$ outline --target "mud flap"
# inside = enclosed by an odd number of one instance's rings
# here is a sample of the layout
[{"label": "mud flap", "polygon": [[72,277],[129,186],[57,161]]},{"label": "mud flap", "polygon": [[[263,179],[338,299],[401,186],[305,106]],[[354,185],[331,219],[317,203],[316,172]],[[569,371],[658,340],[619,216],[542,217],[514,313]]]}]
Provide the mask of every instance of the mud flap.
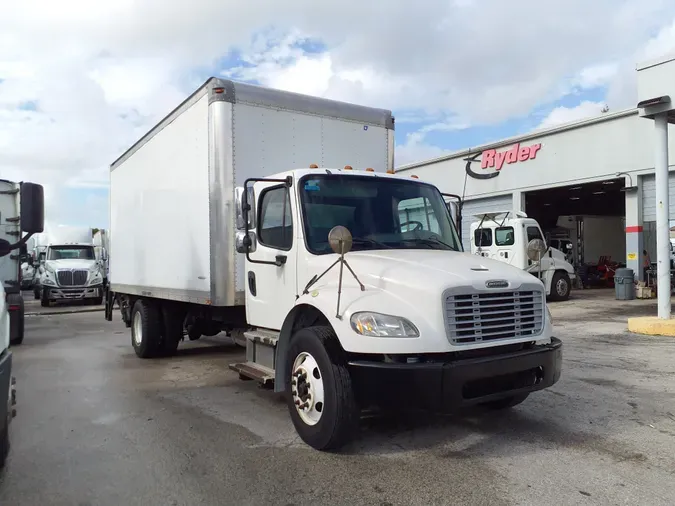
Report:
[{"label": "mud flap", "polygon": [[104,315],[106,321],[112,321],[113,308],[114,304],[114,292],[111,291],[109,285],[106,285],[105,290],[105,311]]}]

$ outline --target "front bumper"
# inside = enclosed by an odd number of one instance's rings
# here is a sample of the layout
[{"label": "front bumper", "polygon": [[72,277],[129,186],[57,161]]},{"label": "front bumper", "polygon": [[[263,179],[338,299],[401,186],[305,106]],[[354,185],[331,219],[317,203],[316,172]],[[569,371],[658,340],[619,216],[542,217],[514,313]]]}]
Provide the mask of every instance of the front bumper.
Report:
[{"label": "front bumper", "polygon": [[448,412],[463,407],[545,389],[556,383],[560,379],[562,362],[562,341],[553,337],[551,343],[526,349],[472,358],[459,359],[445,362],[395,363],[355,360],[350,360],[348,364],[357,391],[363,394],[362,403],[387,404],[393,403],[444,412]]},{"label": "front bumper", "polygon": [[55,287],[47,285],[43,285],[43,289],[47,289],[48,298],[50,301],[67,300],[81,300],[91,298],[101,297],[103,288],[102,284],[84,287]]},{"label": "front bumper", "polygon": [[12,373],[12,352],[7,349],[0,354],[0,431],[4,428],[3,426],[6,420],[11,420],[9,410],[11,410],[16,401],[13,389],[11,371]]}]

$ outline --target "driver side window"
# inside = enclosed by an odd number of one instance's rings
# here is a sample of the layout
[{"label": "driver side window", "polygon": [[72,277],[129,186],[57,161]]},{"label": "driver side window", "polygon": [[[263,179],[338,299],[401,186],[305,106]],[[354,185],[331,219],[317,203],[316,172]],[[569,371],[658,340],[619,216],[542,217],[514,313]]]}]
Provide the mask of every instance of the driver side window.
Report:
[{"label": "driver side window", "polygon": [[432,232],[438,234],[442,233],[432,206],[428,199],[423,197],[416,197],[416,198],[401,200],[398,204],[398,209],[399,223],[401,227],[401,232],[409,232],[415,230],[423,230]]}]

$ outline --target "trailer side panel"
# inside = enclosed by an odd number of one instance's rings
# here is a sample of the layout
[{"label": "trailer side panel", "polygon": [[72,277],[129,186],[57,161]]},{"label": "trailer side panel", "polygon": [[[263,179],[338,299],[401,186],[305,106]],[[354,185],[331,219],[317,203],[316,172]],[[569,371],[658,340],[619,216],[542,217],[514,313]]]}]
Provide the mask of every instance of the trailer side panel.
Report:
[{"label": "trailer side panel", "polygon": [[111,210],[110,278],[112,291],[206,304],[211,302],[210,276],[209,207],[209,154],[208,95],[204,95],[192,104],[134,151],[132,155],[118,162],[111,170],[110,188]]}]

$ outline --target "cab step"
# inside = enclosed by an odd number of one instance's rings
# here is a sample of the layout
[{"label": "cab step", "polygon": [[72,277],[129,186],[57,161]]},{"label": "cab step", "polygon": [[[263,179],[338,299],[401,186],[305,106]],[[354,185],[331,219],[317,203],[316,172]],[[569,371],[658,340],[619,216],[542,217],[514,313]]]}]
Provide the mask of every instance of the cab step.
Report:
[{"label": "cab step", "polygon": [[278,340],[279,332],[266,329],[252,329],[243,333],[246,340],[246,363],[230,364],[230,369],[237,371],[241,379],[251,379],[256,380],[263,386],[269,386],[273,384],[275,375],[276,359],[276,347]]},{"label": "cab step", "polygon": [[245,380],[256,380],[264,387],[269,387],[273,386],[274,380],[274,371],[266,367],[250,362],[231,364],[228,367],[239,374],[240,379]]}]

